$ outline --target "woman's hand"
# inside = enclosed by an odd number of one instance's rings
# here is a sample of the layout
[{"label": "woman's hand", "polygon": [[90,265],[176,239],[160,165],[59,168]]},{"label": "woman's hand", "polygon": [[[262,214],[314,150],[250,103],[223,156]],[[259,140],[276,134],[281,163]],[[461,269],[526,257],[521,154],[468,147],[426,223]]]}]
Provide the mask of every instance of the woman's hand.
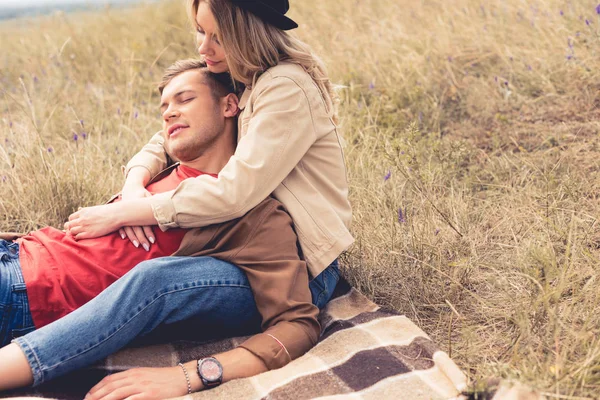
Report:
[{"label": "woman's hand", "polygon": [[[149,226],[126,226],[118,230],[120,235],[124,240],[126,236],[136,247],[141,246],[147,251],[149,250],[151,244],[155,243],[155,237],[152,228]],[[126,184],[123,188],[121,195],[122,200],[131,200],[141,198],[150,197],[152,194],[141,185],[130,185]]]},{"label": "woman's hand", "polygon": [[68,220],[64,225],[65,231],[73,236],[76,240],[100,237],[116,231],[121,227],[115,212],[113,204],[81,208],[76,212],[70,215]]},{"label": "woman's hand", "polygon": [[114,374],[106,377],[91,389],[84,399],[89,400],[146,399],[162,399],[182,396],[188,393],[186,379],[181,367],[158,368],[136,368],[123,372]]}]

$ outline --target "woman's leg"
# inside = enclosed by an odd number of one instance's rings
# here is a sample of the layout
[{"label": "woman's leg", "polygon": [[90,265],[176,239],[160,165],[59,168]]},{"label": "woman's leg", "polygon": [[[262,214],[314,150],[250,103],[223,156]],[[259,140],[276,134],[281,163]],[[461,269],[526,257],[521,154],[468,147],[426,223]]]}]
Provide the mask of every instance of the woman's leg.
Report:
[{"label": "woman's leg", "polygon": [[340,277],[339,272],[338,260],[336,259],[322,272],[316,277],[309,282],[309,286],[312,297],[312,302],[320,309],[324,308],[331,298]]},{"label": "woman's leg", "polygon": [[[234,334],[245,334],[260,329],[260,316],[257,311],[252,293],[246,277],[240,269],[229,263],[209,257],[168,257],[141,263],[95,298],[77,310],[55,322],[15,340],[25,355],[33,374],[33,384],[36,385],[74,370],[91,364],[115,352],[137,337],[149,333],[160,324],[174,324],[191,317],[202,324],[195,324],[196,332],[185,332],[188,336],[205,337],[207,332],[223,337]],[[0,356],[0,373],[4,367],[4,360]]]}]

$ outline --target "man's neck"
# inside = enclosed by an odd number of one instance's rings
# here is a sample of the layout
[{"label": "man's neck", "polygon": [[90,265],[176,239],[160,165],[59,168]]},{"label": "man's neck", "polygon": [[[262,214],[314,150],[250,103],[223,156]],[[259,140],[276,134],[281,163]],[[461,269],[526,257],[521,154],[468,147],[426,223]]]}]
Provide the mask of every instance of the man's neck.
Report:
[{"label": "man's neck", "polygon": [[221,170],[228,162],[231,157],[234,153],[237,145],[237,140],[235,120],[233,119],[226,123],[224,132],[220,135],[219,140],[216,141],[198,157],[196,159],[187,161],[180,161],[181,165],[198,170],[205,173],[218,174]]},{"label": "man's neck", "polygon": [[227,163],[233,153],[225,152],[221,149],[217,149],[214,145],[212,148],[204,152],[201,156],[194,160],[188,161],[181,161],[180,165],[200,171],[205,173],[218,174]]}]

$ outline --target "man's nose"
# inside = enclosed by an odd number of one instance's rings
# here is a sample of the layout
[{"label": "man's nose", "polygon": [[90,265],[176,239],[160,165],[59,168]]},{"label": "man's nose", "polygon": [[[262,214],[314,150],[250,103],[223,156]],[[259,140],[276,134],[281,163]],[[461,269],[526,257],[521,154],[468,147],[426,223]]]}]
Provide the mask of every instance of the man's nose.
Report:
[{"label": "man's nose", "polygon": [[167,122],[170,118],[177,117],[179,114],[178,110],[174,108],[168,107],[163,113],[163,119]]}]

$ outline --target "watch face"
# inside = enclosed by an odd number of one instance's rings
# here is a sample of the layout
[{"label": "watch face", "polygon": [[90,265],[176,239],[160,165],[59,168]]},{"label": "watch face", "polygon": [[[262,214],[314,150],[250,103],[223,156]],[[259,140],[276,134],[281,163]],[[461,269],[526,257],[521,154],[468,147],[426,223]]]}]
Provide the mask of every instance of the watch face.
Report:
[{"label": "watch face", "polygon": [[204,378],[209,381],[215,381],[219,380],[222,374],[221,368],[218,364],[211,360],[204,360],[201,365],[201,373]]}]

